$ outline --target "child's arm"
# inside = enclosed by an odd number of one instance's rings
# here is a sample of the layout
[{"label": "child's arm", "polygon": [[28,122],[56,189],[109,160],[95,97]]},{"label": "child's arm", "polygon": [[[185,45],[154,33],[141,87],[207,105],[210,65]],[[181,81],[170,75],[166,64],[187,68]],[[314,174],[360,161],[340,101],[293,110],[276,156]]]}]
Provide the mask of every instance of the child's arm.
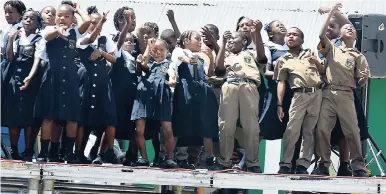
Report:
[{"label": "child's arm", "polygon": [[35,43],[35,47],[34,60],[33,65],[28,76],[23,80],[24,84],[24,85],[20,87],[20,90],[24,90],[27,89],[30,82],[33,79],[37,72],[40,64],[41,64],[42,60],[43,59],[46,51],[45,46],[45,41],[46,40],[42,39],[41,40]]},{"label": "child's arm", "polygon": [[117,49],[120,50],[126,38],[126,36],[128,32],[130,25],[131,27],[132,19],[132,12],[131,12],[127,10],[125,10],[124,15],[125,20],[126,22],[123,28],[123,29],[120,34],[117,42]]},{"label": "child's arm", "polygon": [[106,59],[106,60],[112,64],[114,64],[116,61],[116,57],[111,53],[106,52],[101,50],[100,53],[102,57]]},{"label": "child's arm", "polygon": [[105,13],[104,12],[102,18],[99,22],[96,27],[93,31],[88,38],[83,39],[80,44],[82,45],[86,45],[91,44],[95,41],[100,34],[103,26],[107,19],[107,14],[108,16],[109,11]]},{"label": "child's arm", "polygon": [[212,34],[207,27],[202,27],[201,30],[202,28],[202,33],[210,43],[213,48],[213,50],[214,50],[216,54],[218,54],[220,46],[219,48],[219,46],[217,42],[212,35]]},{"label": "child's arm", "polygon": [[230,31],[226,31],[223,36],[222,41],[223,41],[220,47],[218,55],[216,57],[216,72],[225,72],[226,70],[225,65],[224,67],[225,57],[225,53],[227,41],[232,35]]},{"label": "child's arm", "polygon": [[320,75],[325,75],[325,68],[321,62],[319,58],[315,53],[316,52],[312,52],[312,55],[310,59],[309,57],[310,63],[315,64]]},{"label": "child's arm", "polygon": [[370,72],[368,62],[366,58],[363,54],[359,54],[361,55],[358,57],[356,57],[355,62],[356,68],[355,72],[355,76],[359,82],[357,84],[359,88],[360,87],[364,86],[367,82],[370,75]]},{"label": "child's arm", "polygon": [[208,49],[203,49],[205,50],[200,51],[204,54],[209,58],[209,63],[207,72],[205,72],[208,77],[210,77],[214,75],[215,66],[214,62],[213,53],[212,55],[212,50]]},{"label": "child's arm", "polygon": [[[351,24],[350,20],[346,17],[339,11],[337,11],[334,15],[338,21],[341,26],[345,25],[346,24]],[[320,7],[318,11],[319,11],[320,15],[321,14],[329,13],[331,10],[331,8],[330,7]]]},{"label": "child's arm", "polygon": [[320,41],[320,46],[323,48],[319,49],[321,53],[322,53],[325,57],[331,47],[332,46],[330,40],[326,37],[326,33],[330,22],[331,17],[336,13],[341,6],[342,5],[338,3],[332,8],[325,22],[325,23],[322,28],[319,35]]},{"label": "child's arm", "polygon": [[267,63],[267,58],[265,54],[264,43],[263,43],[260,31],[261,31],[263,25],[262,24],[260,20],[258,20],[253,22],[254,26],[251,31],[251,36],[252,34],[254,45],[255,43],[256,55],[256,61],[261,68],[264,68]]},{"label": "child's arm", "polygon": [[17,36],[19,35],[19,31],[17,30],[13,30],[15,31],[10,32],[10,34],[7,45],[6,50],[6,58],[8,61],[12,61],[14,57],[15,53],[14,52],[14,45],[13,45]]},{"label": "child's arm", "polygon": [[137,69],[140,73],[142,71],[147,73],[148,71],[149,73],[149,65],[148,67],[149,59],[150,55],[149,54],[151,47],[154,46],[156,40],[154,39],[149,39],[148,42],[146,49],[143,55],[139,55],[137,58]]},{"label": "child's arm", "polygon": [[91,20],[88,14],[84,12],[80,9],[79,4],[77,4],[77,7],[75,9],[75,13],[76,13],[81,17],[82,21],[82,22],[78,28],[78,30],[80,34],[84,34],[88,29],[91,23]]},{"label": "child's arm", "polygon": [[171,25],[172,25],[172,27],[177,38],[180,37],[181,33],[179,29],[175,20],[174,14],[173,10],[168,10],[167,12],[167,16]]}]

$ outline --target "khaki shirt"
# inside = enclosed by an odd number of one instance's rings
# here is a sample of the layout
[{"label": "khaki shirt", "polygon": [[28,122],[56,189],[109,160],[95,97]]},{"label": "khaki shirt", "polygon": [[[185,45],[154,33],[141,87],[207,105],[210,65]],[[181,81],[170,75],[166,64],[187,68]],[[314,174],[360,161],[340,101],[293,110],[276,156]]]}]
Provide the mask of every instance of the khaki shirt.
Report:
[{"label": "khaki shirt", "polygon": [[257,86],[259,86],[261,81],[260,76],[260,72],[256,62],[253,55],[250,51],[243,51],[238,54],[231,54],[225,58],[225,65],[227,74],[227,78],[245,78],[256,81]]},{"label": "khaki shirt", "polygon": [[354,48],[347,48],[343,45],[338,47],[334,46],[329,40],[325,48],[321,48],[321,44],[318,44],[319,52],[326,57],[325,63],[326,73],[324,79],[328,85],[349,87],[351,88],[355,88],[359,79],[366,76],[366,68],[368,68],[368,64],[366,59],[364,55]]},{"label": "khaki shirt", "polygon": [[287,53],[278,59],[277,58],[276,65],[274,71],[274,79],[281,81],[288,81],[291,88],[307,88],[321,86],[322,82],[316,65],[309,62],[309,60],[312,56],[312,52],[308,49],[301,51],[298,57],[293,57],[291,53]]}]

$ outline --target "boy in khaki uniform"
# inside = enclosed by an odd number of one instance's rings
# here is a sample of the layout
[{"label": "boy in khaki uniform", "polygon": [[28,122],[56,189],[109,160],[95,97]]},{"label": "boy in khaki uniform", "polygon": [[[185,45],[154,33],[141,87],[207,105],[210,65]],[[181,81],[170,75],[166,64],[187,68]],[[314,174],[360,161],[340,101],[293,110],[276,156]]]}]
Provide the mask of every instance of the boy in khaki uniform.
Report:
[{"label": "boy in khaki uniform", "polygon": [[342,46],[337,47],[332,44],[325,35],[331,18],[341,5],[336,5],[330,12],[320,34],[320,42],[318,46],[319,52],[326,57],[326,62],[325,66],[326,70],[325,77],[326,86],[323,90],[323,97],[320,116],[316,129],[316,152],[321,158],[318,168],[313,173],[323,175],[329,175],[328,167],[330,166],[330,157],[331,153],[330,146],[330,142],[331,132],[335,124],[338,116],[345,137],[347,141],[350,153],[352,167],[354,176],[364,177],[368,176],[364,169],[365,165],[362,154],[358,122],[354,102],[354,98],[352,89],[358,86],[360,87],[366,84],[369,76],[368,64],[364,55],[354,48],[354,43],[357,37],[355,29],[353,25],[349,24],[344,25],[341,29],[341,39],[343,42]]},{"label": "boy in khaki uniform", "polygon": [[289,119],[286,130],[283,137],[283,143],[284,155],[280,165],[280,169],[278,173],[283,174],[291,174],[292,160],[295,148],[295,145],[298,140],[301,130],[303,135],[303,156],[297,160],[297,166],[295,170],[295,174],[308,174],[307,169],[311,163],[312,156],[314,152],[314,134],[319,115],[322,98],[321,82],[320,74],[324,74],[324,68],[317,58],[315,54],[308,49],[303,50],[301,47],[304,41],[304,33],[299,29],[295,27],[289,29],[286,36],[286,43],[290,50],[283,56],[279,58],[276,62],[274,74],[274,79],[279,81],[277,89],[278,107],[278,115],[280,122],[284,118],[284,114],[282,106],[287,80],[294,93],[289,111]]},{"label": "boy in khaki uniform", "polygon": [[[221,91],[219,114],[220,157],[217,158],[217,164],[213,169],[223,169],[230,168],[232,163],[231,159],[234,147],[234,139],[238,118],[244,133],[244,144],[245,148],[247,172],[261,173],[260,164],[258,159],[259,139],[259,127],[258,120],[259,97],[258,88],[260,84],[260,73],[257,64],[262,64],[266,59],[260,34],[262,23],[258,21],[254,23],[255,27],[253,31],[257,38],[256,45],[262,48],[258,48],[256,54],[246,50],[248,40],[246,35],[241,32],[236,32],[230,33],[229,31],[225,32],[223,39],[223,43],[220,48],[220,51],[216,59],[217,69],[226,72],[226,78]],[[226,43],[231,54],[224,59]]]}]

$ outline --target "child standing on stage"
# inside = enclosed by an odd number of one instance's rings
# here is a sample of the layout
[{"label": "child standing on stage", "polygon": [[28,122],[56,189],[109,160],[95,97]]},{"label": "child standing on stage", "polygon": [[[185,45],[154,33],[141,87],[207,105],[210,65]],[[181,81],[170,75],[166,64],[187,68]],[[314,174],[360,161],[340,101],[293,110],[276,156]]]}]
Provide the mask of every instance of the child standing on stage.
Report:
[{"label": "child standing on stage", "polygon": [[[166,162],[166,168],[178,168],[177,164],[173,160],[173,154],[175,143],[173,134],[171,120],[172,120],[171,97],[172,99],[170,85],[174,85],[173,80],[169,80],[168,68],[169,68],[170,61],[166,60],[168,49],[166,42],[162,40],[149,39],[147,47],[143,57],[139,54],[137,60],[142,71],[146,72],[146,76],[143,76],[138,86],[131,119],[136,121],[136,125],[137,143],[139,147],[142,158],[138,160],[138,165],[144,165],[148,166],[149,164],[146,152],[145,138],[144,134],[145,130],[146,119],[150,119],[160,121],[162,126],[167,150],[168,158]],[[150,56],[155,61],[148,65]]]},{"label": "child standing on stage", "polygon": [[1,108],[4,115],[2,125],[8,127],[11,135],[11,155],[13,159],[20,160],[21,158],[18,152],[18,142],[21,128],[27,129],[25,134],[30,134],[32,129],[36,124],[36,123],[33,117],[33,109],[36,97],[39,87],[39,81],[38,76],[34,77],[37,72],[42,56],[43,58],[44,50],[43,45],[38,43],[43,39],[38,33],[41,23],[39,13],[32,10],[25,12],[22,18],[22,28],[19,30],[13,29],[10,33],[6,53],[6,58],[10,63],[9,65],[13,67],[14,71],[8,73],[11,79],[7,83],[7,90],[4,99],[4,106]]},{"label": "child standing on stage", "polygon": [[[77,40],[88,28],[90,24],[90,20],[89,16],[70,6],[64,4],[59,6],[57,11],[56,26],[47,26],[44,31],[45,36],[47,53],[50,63],[50,72],[47,72],[48,79],[42,83],[35,107],[35,117],[43,118],[42,129],[42,135],[41,144],[42,148],[37,160],[43,162],[47,161],[47,156],[50,136],[55,121],[62,121],[66,126],[66,133],[67,137],[66,146],[66,154],[65,159],[70,163],[78,162],[73,152],[77,128],[77,124],[80,120],[80,102],[78,84],[79,86],[79,80],[77,76],[77,67],[74,60],[77,54],[76,50]],[[78,13],[82,16],[83,22],[79,27],[73,27],[74,13]]]},{"label": "child standing on stage", "polygon": [[203,138],[204,142],[205,150],[207,154],[207,166],[211,166],[213,163],[213,142],[212,138],[216,138],[218,135],[218,127],[217,123],[218,119],[218,104],[212,88],[206,83],[207,77],[205,72],[209,72],[206,74],[213,74],[213,64],[206,64],[201,56],[201,35],[195,31],[190,30],[182,33],[177,44],[181,48],[177,48],[173,51],[172,58],[172,62],[169,69],[170,78],[177,83],[174,93],[173,108],[173,132],[176,137],[198,137]]},{"label": "child standing on stage", "polygon": [[[113,150],[115,134],[115,127],[117,123],[115,104],[113,97],[110,79],[107,68],[107,61],[111,63],[115,63],[114,51],[116,50],[116,46],[112,40],[101,33],[102,27],[106,20],[107,13],[99,14],[95,6],[88,9],[91,20],[91,24],[88,30],[88,34],[79,41],[80,42],[79,57],[86,70],[82,100],[81,113],[81,123],[85,131],[94,130],[104,130],[107,138],[107,148],[103,162],[117,164],[118,162]],[[84,150],[78,150],[77,155],[81,157],[84,156]],[[89,132],[85,132],[86,136],[88,137]],[[100,150],[103,152],[106,150]]]}]

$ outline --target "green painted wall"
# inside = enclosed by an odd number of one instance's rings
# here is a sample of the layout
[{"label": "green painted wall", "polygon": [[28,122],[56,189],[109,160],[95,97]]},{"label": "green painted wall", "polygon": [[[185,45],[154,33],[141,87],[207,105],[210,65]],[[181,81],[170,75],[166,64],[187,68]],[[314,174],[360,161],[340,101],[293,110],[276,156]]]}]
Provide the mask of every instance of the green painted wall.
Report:
[{"label": "green painted wall", "polygon": [[[384,152],[386,148],[386,140],[385,142],[386,134],[386,103],[386,79],[371,79],[369,83],[368,116],[369,131],[371,135],[374,139],[377,144]],[[379,175],[380,173],[374,161],[374,163],[370,167],[371,172],[376,175]],[[381,166],[382,164],[383,169],[386,169],[386,165],[381,161]],[[373,157],[369,153],[367,154],[371,157],[369,159]]]}]

